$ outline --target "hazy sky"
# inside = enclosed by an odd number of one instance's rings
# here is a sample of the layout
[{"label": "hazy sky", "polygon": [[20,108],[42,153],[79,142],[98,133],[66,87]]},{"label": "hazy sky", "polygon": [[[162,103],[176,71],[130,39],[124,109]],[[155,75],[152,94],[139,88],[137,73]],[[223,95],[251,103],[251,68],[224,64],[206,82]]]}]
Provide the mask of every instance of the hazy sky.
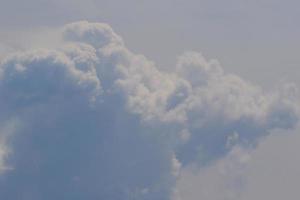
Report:
[{"label": "hazy sky", "polygon": [[298,120],[300,112],[299,98],[300,46],[299,34],[300,2],[292,0],[230,0],[226,1],[204,0],[52,0],[0,0],[0,199],[15,200],[88,200],[239,200],[262,199],[268,200],[297,199],[300,181],[300,161],[297,156],[300,149],[299,125]]}]

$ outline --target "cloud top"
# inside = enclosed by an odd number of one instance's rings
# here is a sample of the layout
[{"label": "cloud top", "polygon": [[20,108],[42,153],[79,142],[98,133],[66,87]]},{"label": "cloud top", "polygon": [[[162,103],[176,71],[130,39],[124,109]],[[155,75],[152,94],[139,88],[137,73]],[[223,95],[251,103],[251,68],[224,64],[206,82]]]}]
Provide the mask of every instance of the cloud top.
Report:
[{"label": "cloud top", "polygon": [[78,21],[80,22],[76,22],[66,25],[63,29],[63,35],[64,39],[68,41],[79,42],[87,43],[96,48],[100,48],[105,46],[114,44],[117,45],[123,45],[123,42],[121,37],[115,33],[109,25],[104,23],[90,23],[86,21]]}]

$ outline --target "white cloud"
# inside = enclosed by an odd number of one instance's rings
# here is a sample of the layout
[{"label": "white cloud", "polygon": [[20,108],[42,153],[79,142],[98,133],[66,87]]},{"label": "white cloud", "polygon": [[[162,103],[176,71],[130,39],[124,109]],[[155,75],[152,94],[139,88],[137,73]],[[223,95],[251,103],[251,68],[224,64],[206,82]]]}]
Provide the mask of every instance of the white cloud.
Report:
[{"label": "white cloud", "polygon": [[123,42],[120,36],[117,35],[108,24],[100,23],[90,23],[86,21],[79,21],[81,22],[72,23],[65,26],[63,31],[63,35],[65,40],[70,41],[77,42],[75,41],[87,43],[96,48],[100,48],[105,46],[108,45],[118,45],[123,46]]},{"label": "white cloud", "polygon": [[[144,56],[135,54],[126,48],[122,39],[107,24],[93,23],[81,21],[64,26],[62,33],[63,40],[57,48],[21,52],[7,57],[1,62],[0,73],[0,119],[4,122],[13,118],[20,122],[21,128],[15,131],[7,145],[12,149],[12,153],[4,163],[15,168],[0,177],[0,197],[7,199],[52,199],[57,198],[102,199],[169,199],[173,194],[177,176],[182,168],[190,165],[205,166],[221,158],[230,160],[229,164],[223,164],[231,170],[230,162],[238,158],[237,163],[244,163],[244,157],[237,156],[243,148],[253,147],[261,137],[266,135],[273,129],[284,129],[293,128],[298,119],[298,104],[292,86],[281,91],[267,92],[235,75],[224,72],[217,61],[206,60],[201,54],[194,52],[187,52],[179,58],[174,72],[170,73],[163,72]],[[28,180],[25,187],[24,180]]]},{"label": "white cloud", "polygon": [[10,119],[10,120],[5,122],[1,121],[0,138],[0,175],[4,174],[8,170],[13,170],[12,166],[7,165],[6,160],[10,154],[11,153],[10,148],[7,143],[8,143],[9,138],[13,136],[13,133],[17,130],[18,126],[18,121],[14,119]]}]

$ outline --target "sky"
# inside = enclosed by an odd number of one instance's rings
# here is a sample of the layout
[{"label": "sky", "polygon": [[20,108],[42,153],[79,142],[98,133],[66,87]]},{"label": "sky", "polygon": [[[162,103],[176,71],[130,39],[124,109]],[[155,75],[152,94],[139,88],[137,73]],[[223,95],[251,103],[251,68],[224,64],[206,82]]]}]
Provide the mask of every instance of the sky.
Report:
[{"label": "sky", "polygon": [[11,1],[0,0],[0,198],[11,200],[42,200],[59,199],[96,200],[100,199],[115,200],[207,200],[296,199],[300,176],[300,161],[297,156],[300,144],[298,119],[300,114],[299,93],[299,36],[300,31],[298,23],[300,5],[298,1],[261,0],[249,1],[167,0],[161,1],[127,0],[123,1],[113,0],[45,0]]}]

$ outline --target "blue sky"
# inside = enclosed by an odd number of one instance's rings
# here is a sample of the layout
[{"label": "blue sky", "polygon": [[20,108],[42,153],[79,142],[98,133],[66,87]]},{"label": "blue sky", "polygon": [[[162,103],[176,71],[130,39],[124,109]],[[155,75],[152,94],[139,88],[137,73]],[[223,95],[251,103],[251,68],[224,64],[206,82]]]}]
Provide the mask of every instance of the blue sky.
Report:
[{"label": "blue sky", "polygon": [[297,20],[299,16],[299,1],[218,1],[174,0],[156,1],[78,0],[10,1],[0,0],[0,110],[0,198],[23,200],[73,199],[142,200],[188,200],[205,199],[209,200],[290,199],[296,198],[299,181],[299,161],[294,154],[299,150],[299,97],[298,90],[300,86],[299,71],[299,28]]}]

